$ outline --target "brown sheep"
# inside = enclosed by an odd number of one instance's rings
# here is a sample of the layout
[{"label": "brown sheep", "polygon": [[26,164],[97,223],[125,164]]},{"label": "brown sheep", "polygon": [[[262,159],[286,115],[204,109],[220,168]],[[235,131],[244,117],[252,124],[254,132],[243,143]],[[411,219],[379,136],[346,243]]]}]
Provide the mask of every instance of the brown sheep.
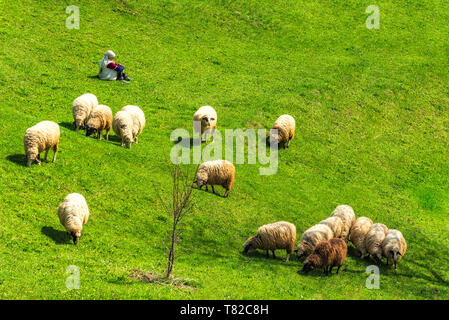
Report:
[{"label": "brown sheep", "polygon": [[323,268],[326,275],[332,273],[333,267],[337,267],[337,275],[340,268],[344,263],[346,257],[347,251],[347,247],[346,242],[342,239],[338,238],[334,238],[328,241],[323,241],[318,244],[315,248],[312,254],[309,255],[304,262],[303,268],[300,272],[304,274],[312,270],[316,269]]},{"label": "brown sheep", "polygon": [[108,106],[99,104],[101,105],[94,107],[87,120],[85,128],[86,132],[86,136],[89,136],[93,134],[97,134],[97,139],[100,140],[101,138],[101,131],[104,130],[106,131],[106,140],[108,140],[109,132],[112,127],[112,122],[113,118],[111,109]]}]

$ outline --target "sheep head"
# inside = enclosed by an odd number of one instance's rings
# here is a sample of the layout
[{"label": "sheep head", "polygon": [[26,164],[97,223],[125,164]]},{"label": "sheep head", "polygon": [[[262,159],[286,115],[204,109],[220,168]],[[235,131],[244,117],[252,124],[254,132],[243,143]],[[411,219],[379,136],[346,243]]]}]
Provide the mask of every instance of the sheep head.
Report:
[{"label": "sheep head", "polygon": [[320,257],[316,254],[312,254],[308,256],[304,262],[303,267],[303,268],[301,271],[301,273],[305,274],[320,267]]},{"label": "sheep head", "polygon": [[254,237],[249,237],[251,238],[248,238],[246,242],[244,244],[244,253],[246,253],[250,250],[254,250],[256,249],[253,243],[253,241]]},{"label": "sheep head", "polygon": [[197,187],[200,188],[204,185],[206,185],[208,180],[208,175],[206,171],[204,170],[198,170],[197,174],[197,178],[196,183],[197,183]]},{"label": "sheep head", "polygon": [[396,261],[400,259],[401,254],[399,250],[399,248],[397,245],[395,246],[388,251],[388,253],[393,260]]},{"label": "sheep head", "polygon": [[34,148],[30,148],[26,151],[27,165],[28,166],[29,166],[35,161],[37,161],[40,166],[40,159],[38,149],[37,147],[32,147]]},{"label": "sheep head", "polygon": [[81,237],[81,232],[79,231],[72,231],[70,234],[72,238],[74,244],[77,245],[79,241],[80,235]]},{"label": "sheep head", "polygon": [[203,116],[201,119],[201,125],[204,127],[206,127],[210,126],[210,121],[215,120],[212,118],[207,117],[209,116]]},{"label": "sheep head", "polygon": [[98,132],[97,128],[92,126],[86,125],[85,129],[86,133],[86,136],[89,136],[93,134],[97,134],[97,130]]},{"label": "sheep head", "polygon": [[125,143],[125,147],[129,149],[131,148],[132,138],[132,130],[131,126],[125,123],[120,126],[121,136],[122,134],[124,145]]}]

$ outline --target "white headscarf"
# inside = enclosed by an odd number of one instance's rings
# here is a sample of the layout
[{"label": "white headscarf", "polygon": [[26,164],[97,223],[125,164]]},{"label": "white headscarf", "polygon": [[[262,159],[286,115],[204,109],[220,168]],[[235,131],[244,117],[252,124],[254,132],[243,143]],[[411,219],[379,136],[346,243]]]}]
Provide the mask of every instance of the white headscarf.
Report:
[{"label": "white headscarf", "polygon": [[102,68],[106,67],[109,64],[110,60],[109,58],[114,58],[116,56],[114,52],[112,50],[108,50],[105,54],[103,58],[100,62],[99,67],[99,73],[101,73]]}]

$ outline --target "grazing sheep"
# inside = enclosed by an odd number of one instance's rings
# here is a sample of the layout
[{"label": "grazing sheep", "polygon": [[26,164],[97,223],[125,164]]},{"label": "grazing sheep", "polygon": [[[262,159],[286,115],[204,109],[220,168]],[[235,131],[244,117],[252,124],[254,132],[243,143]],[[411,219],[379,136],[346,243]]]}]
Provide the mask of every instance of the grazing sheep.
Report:
[{"label": "grazing sheep", "polygon": [[198,188],[201,189],[205,184],[207,192],[208,190],[207,184],[211,185],[213,193],[215,194],[214,185],[219,185],[223,186],[226,190],[224,197],[228,197],[229,192],[232,188],[234,183],[235,169],[234,165],[230,162],[226,160],[215,160],[213,161],[207,161],[201,164],[198,169],[194,183],[197,183]]},{"label": "grazing sheep", "polygon": [[289,115],[285,114],[280,116],[275,122],[272,129],[277,129],[278,131],[277,133],[271,132],[270,135],[270,143],[275,142],[279,144],[281,143],[284,149],[290,145],[290,141],[294,138],[295,132],[295,121],[293,117]]},{"label": "grazing sheep", "polygon": [[382,243],[382,249],[384,254],[387,258],[387,266],[390,259],[392,262],[395,270],[397,270],[397,261],[400,260],[405,253],[407,248],[407,245],[405,239],[400,231],[395,229],[390,229],[386,235],[386,236]]},{"label": "grazing sheep", "polygon": [[267,259],[269,256],[269,250],[272,251],[273,258],[275,258],[275,250],[280,249],[285,249],[287,253],[286,261],[288,261],[291,253],[294,251],[296,238],[296,229],[295,225],[284,221],[263,225],[258,230],[257,235],[248,239],[244,245],[244,252],[246,253],[250,250],[261,249],[266,251]]},{"label": "grazing sheep", "polygon": [[85,126],[86,132],[86,136],[89,136],[93,134],[97,134],[97,139],[101,141],[101,131],[104,130],[106,131],[106,140],[108,140],[109,132],[112,127],[112,110],[108,106],[100,104],[93,109],[88,118]]},{"label": "grazing sheep", "polygon": [[340,218],[344,224],[344,228],[342,233],[340,237],[346,240],[346,239],[353,224],[355,220],[355,216],[354,211],[349,205],[338,205],[334,210],[331,215],[331,216],[335,216]]},{"label": "grazing sheep", "polygon": [[58,209],[58,215],[60,222],[65,228],[67,232],[72,238],[74,244],[77,245],[80,237],[83,226],[88,220],[89,216],[89,210],[85,198],[80,194],[76,193],[68,194],[61,204]]},{"label": "grazing sheep", "polygon": [[342,221],[339,217],[330,217],[326,219],[319,222],[319,224],[323,224],[326,225],[332,230],[334,239],[335,238],[341,238],[342,233],[344,228],[344,225]]},{"label": "grazing sheep", "polygon": [[301,273],[306,273],[312,270],[316,269],[323,268],[326,275],[332,272],[333,267],[337,267],[337,275],[340,268],[344,263],[346,257],[347,251],[347,247],[346,243],[343,239],[335,238],[328,241],[323,241],[317,244],[312,254],[311,254],[305,259]]},{"label": "grazing sheep", "polygon": [[26,157],[27,159],[27,166],[30,166],[33,161],[37,161],[39,165],[41,164],[40,153],[43,151],[45,151],[44,161],[46,161],[49,150],[51,147],[53,149],[54,153],[52,162],[55,162],[58,149],[60,134],[60,129],[58,124],[52,121],[42,121],[34,126],[27,129],[23,139]]},{"label": "grazing sheep", "polygon": [[329,240],[333,238],[333,233],[331,229],[327,225],[323,224],[317,224],[306,230],[303,234],[300,242],[297,249],[297,255],[298,259],[303,256],[312,253],[315,247],[319,242]]},{"label": "grazing sheep", "polygon": [[379,223],[374,223],[365,237],[365,246],[367,251],[376,262],[376,263],[380,263],[383,255],[382,248],[382,243],[386,236],[388,232],[388,228],[383,224]]},{"label": "grazing sheep", "polygon": [[133,141],[138,142],[137,136],[141,133],[146,123],[144,114],[142,110],[136,106],[124,106],[121,111],[117,112],[113,120],[112,125],[114,131],[121,139],[121,146],[124,146],[129,149]]},{"label": "grazing sheep", "polygon": [[359,217],[354,223],[350,231],[349,236],[349,240],[353,243],[355,247],[361,254],[361,258],[363,258],[367,252],[365,245],[365,238],[367,234],[370,230],[373,224],[372,220],[366,217]]},{"label": "grazing sheep", "polygon": [[80,127],[85,127],[85,123],[89,116],[92,110],[98,105],[98,101],[96,96],[90,93],[86,93],[78,97],[73,101],[72,106],[72,112],[74,120],[75,130],[78,131]]},{"label": "grazing sheep", "polygon": [[[213,137],[216,129],[217,121],[217,114],[215,110],[210,106],[203,106],[198,109],[195,113],[193,117],[193,125],[196,132],[201,132],[201,136],[206,130],[204,137],[204,141],[207,142],[207,135],[209,130],[213,141]],[[201,122],[201,127],[200,129],[198,123],[194,122]]]}]

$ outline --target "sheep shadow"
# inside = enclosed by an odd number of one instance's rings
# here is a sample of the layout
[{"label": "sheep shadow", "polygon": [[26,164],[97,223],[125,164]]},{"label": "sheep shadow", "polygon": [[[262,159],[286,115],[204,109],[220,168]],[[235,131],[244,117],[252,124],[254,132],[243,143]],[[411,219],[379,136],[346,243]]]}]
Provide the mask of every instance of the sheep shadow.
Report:
[{"label": "sheep shadow", "polygon": [[16,164],[21,166],[26,167],[27,160],[25,154],[15,154],[13,155],[9,155],[5,158],[9,161]]},{"label": "sheep shadow", "polygon": [[191,187],[194,189],[207,193],[212,195],[226,199],[227,198],[223,196],[225,195],[221,195],[218,193],[217,192],[215,193],[211,191],[207,191],[204,189],[200,189],[197,187],[193,185]]},{"label": "sheep shadow", "polygon": [[70,244],[72,243],[66,231],[57,230],[52,227],[45,226],[41,228],[41,233],[45,235],[51,239],[56,243],[54,244]]},{"label": "sheep shadow", "polygon": [[73,122],[60,122],[59,124],[60,126],[70,130],[75,131],[75,126]]},{"label": "sheep shadow", "polygon": [[297,264],[297,261],[294,253],[290,254],[290,257],[288,262],[285,261],[286,257],[286,253],[285,250],[277,250],[275,254],[276,254],[275,258],[273,258],[272,253],[270,250],[268,258],[266,255],[266,251],[264,250],[252,250],[245,253],[244,251],[240,251],[240,256],[246,259],[250,259],[254,261],[266,263],[268,261],[272,262],[277,264],[277,263],[281,262],[286,264],[290,264],[293,263]]},{"label": "sheep shadow", "polygon": [[[188,139],[180,137],[178,137],[178,140],[172,142],[176,145],[178,145],[183,148],[189,149],[194,146],[194,143],[198,143],[198,139],[191,137]],[[206,142],[201,139],[201,144],[206,144]],[[207,142],[209,143],[213,142],[211,141]]]}]

